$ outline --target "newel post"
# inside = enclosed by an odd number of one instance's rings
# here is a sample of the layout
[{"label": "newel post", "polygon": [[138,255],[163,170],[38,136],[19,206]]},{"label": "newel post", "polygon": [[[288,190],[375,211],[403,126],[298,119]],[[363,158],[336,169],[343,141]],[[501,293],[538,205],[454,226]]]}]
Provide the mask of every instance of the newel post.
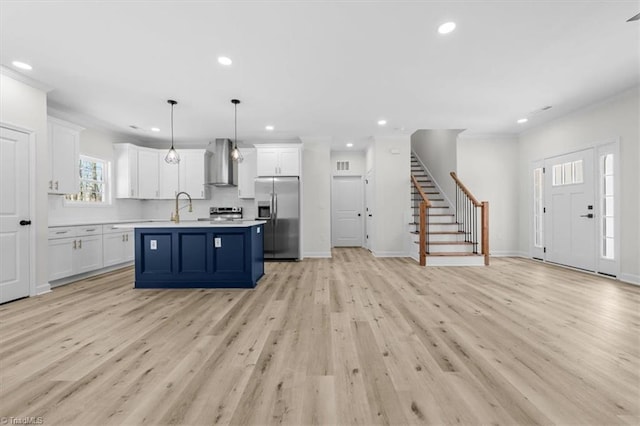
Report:
[{"label": "newel post", "polygon": [[489,264],[489,204],[487,201],[483,201],[482,204],[481,216],[482,230],[482,252],[484,256],[484,263],[487,267]]}]

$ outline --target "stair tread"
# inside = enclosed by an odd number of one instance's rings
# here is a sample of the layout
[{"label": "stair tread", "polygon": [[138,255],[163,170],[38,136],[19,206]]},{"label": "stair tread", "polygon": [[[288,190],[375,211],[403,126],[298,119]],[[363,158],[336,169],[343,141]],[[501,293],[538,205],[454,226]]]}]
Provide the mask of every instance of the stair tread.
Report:
[{"label": "stair tread", "polygon": [[[444,216],[454,216],[454,214],[442,213],[434,213],[436,214],[429,213],[428,216],[435,216],[439,217]],[[414,218],[415,217],[419,216],[419,214],[413,214]]]},{"label": "stair tread", "polygon": [[460,241],[445,242],[441,241],[434,242],[430,241],[429,244],[430,245],[472,245],[474,244],[470,242]]},{"label": "stair tread", "polygon": [[[464,235],[464,232],[460,231],[427,231],[428,236],[429,235]],[[419,234],[419,231],[410,231],[411,234]]]},{"label": "stair tread", "polygon": [[426,255],[431,256],[483,256],[483,255],[479,253],[457,252],[439,252],[435,253],[429,253]]}]

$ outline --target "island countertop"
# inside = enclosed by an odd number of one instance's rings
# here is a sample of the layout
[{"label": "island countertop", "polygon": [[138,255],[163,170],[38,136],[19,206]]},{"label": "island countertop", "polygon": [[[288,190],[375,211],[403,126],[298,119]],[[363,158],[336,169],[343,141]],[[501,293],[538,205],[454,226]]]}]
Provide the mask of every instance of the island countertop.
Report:
[{"label": "island countertop", "polygon": [[263,220],[239,220],[235,221],[183,221],[176,223],[171,221],[143,222],[120,224],[114,225],[114,227],[126,229],[137,228],[235,228],[239,228],[250,227],[264,224],[267,222]]}]

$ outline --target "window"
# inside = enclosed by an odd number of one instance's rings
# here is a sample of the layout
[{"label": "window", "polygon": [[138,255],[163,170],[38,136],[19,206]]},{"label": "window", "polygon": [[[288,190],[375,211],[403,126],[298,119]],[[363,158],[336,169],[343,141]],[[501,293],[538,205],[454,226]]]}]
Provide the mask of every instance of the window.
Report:
[{"label": "window", "polygon": [[610,153],[600,156],[601,204],[601,256],[606,259],[615,259],[614,247],[615,243],[614,223],[614,155]]},{"label": "window", "polygon": [[557,186],[583,183],[583,160],[578,160],[576,161],[553,165],[552,170],[552,185]]},{"label": "window", "polygon": [[106,161],[86,156],[81,155],[79,162],[79,192],[74,194],[66,194],[65,199],[70,202],[75,203],[104,204],[108,203],[107,189],[109,165]]},{"label": "window", "polygon": [[543,188],[544,181],[543,174],[543,168],[538,168],[534,169],[533,174],[534,216],[534,246],[542,249],[543,243]]}]

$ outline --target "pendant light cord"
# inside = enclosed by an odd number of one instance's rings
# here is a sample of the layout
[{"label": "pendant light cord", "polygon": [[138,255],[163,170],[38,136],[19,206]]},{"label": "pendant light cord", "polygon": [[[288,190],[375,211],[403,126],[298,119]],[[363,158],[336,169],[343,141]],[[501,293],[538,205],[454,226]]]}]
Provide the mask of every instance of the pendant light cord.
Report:
[{"label": "pendant light cord", "polygon": [[172,142],[171,149],[174,149],[174,136],[173,121],[174,105],[176,104],[171,104],[171,138]]},{"label": "pendant light cord", "polygon": [[237,148],[237,103],[234,103],[234,136],[235,142],[234,140],[236,150]]}]

